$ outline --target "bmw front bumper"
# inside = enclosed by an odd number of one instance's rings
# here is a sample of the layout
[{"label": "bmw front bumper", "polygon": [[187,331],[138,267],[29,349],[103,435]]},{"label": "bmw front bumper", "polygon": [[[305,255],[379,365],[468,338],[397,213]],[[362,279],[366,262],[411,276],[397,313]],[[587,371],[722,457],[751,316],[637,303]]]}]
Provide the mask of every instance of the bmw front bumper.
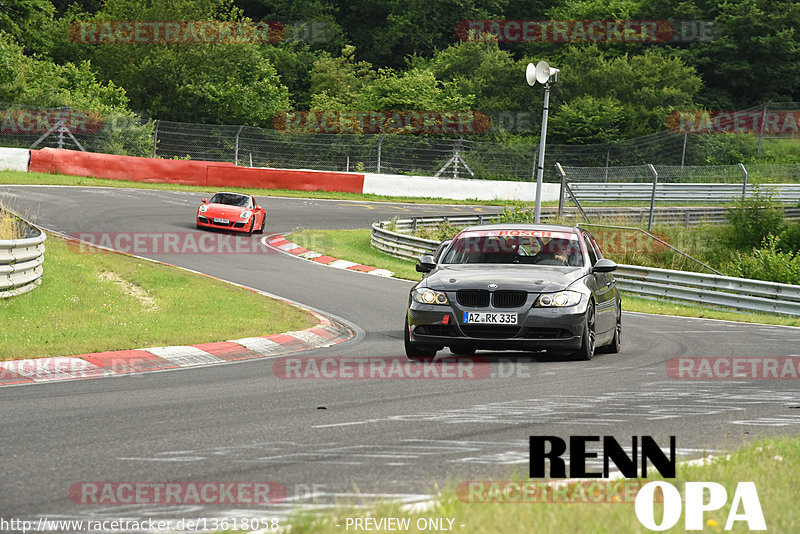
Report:
[{"label": "bmw front bumper", "polygon": [[[588,296],[583,296],[577,305],[566,307],[532,307],[537,295],[531,295],[524,306],[517,308],[462,308],[455,300],[455,294],[448,293],[449,304],[442,305],[418,303],[412,300],[408,310],[411,342],[444,347],[456,347],[467,346],[487,350],[545,350],[570,352],[581,347]],[[481,324],[464,324],[464,312],[516,313],[518,317],[517,325]]]}]

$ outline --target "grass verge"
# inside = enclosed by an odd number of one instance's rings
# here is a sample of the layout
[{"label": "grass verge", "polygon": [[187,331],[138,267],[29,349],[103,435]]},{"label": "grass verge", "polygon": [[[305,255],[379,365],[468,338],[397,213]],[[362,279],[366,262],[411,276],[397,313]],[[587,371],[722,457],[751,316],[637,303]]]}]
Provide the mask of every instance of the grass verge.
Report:
[{"label": "grass verge", "polygon": [[[416,281],[421,280],[421,274],[415,271],[413,262],[392,257],[370,247],[370,229],[351,230],[299,230],[288,235],[287,239],[311,250],[343,259],[394,271],[396,277]],[[704,318],[789,326],[800,326],[800,318],[788,317],[754,313],[748,313],[711,308],[689,303],[685,304],[662,300],[653,300],[624,294],[623,308],[627,311],[656,314]]]},{"label": "grass verge", "polygon": [[387,255],[370,246],[370,230],[359,229],[353,230],[325,230],[307,229],[294,232],[287,235],[287,239],[307,249],[350,261],[357,262],[364,265],[379,267],[394,272],[396,277],[412,280],[421,280],[421,274],[415,271],[415,263]]},{"label": "grass verge", "polygon": [[[420,518],[438,518],[453,519],[453,531],[483,534],[520,532],[597,534],[638,533],[652,532],[639,523],[632,502],[608,503],[507,503],[497,498],[490,503],[469,501],[451,486],[438,492],[436,502],[427,511],[414,513],[406,511],[400,504],[384,504],[364,509],[341,507],[331,514],[318,516],[307,514],[294,517],[288,521],[292,534],[311,533],[344,533],[347,518],[410,518],[409,527],[405,532],[430,532],[416,527]],[[800,438],[762,439],[735,451],[727,458],[718,458],[704,465],[679,464],[675,479],[667,480],[683,494],[683,482],[716,482],[725,487],[728,500],[719,510],[704,512],[702,532],[749,532],[746,521],[736,521],[731,530],[724,530],[738,482],[751,481],[755,483],[768,532],[800,532],[800,515],[796,513],[796,481],[799,475],[797,466],[800,461]],[[684,532],[685,507],[677,525],[665,532]],[[655,504],[655,521],[661,521],[663,505]],[[646,480],[660,480],[657,475]],[[389,530],[374,529],[381,533]]]},{"label": "grass verge", "polygon": [[7,207],[2,196],[0,196],[0,240],[10,240],[23,238],[24,233],[18,217],[13,214]]},{"label": "grass verge", "polygon": [[312,315],[293,306],[220,281],[165,265],[105,251],[81,252],[58,237],[48,236],[42,286],[34,291],[7,299],[0,299],[0,360],[70,355],[103,351],[210,342],[299,330],[316,325],[316,320]]},{"label": "grass verge", "polygon": [[0,205],[0,240],[7,240],[20,239],[22,236],[18,223],[15,217],[6,213],[2,209],[2,205]]}]

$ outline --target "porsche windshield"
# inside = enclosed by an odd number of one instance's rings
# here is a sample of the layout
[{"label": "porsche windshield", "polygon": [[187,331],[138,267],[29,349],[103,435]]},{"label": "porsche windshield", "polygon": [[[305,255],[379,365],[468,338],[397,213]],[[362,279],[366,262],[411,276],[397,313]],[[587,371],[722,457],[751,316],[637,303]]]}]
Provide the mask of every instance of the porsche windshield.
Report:
[{"label": "porsche windshield", "polygon": [[484,231],[480,232],[465,232],[456,237],[442,260],[443,264],[519,264],[582,267],[584,262],[577,235],[568,233],[558,233],[530,231]]},{"label": "porsche windshield", "polygon": [[228,193],[217,193],[211,198],[210,203],[222,204],[241,207],[250,207],[250,199],[248,196]]}]

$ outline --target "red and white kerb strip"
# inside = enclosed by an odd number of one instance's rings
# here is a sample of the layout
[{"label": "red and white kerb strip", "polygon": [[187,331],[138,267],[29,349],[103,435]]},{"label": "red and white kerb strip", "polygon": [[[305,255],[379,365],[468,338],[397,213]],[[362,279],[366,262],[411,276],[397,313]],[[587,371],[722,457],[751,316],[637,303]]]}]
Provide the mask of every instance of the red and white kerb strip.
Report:
[{"label": "red and white kerb strip", "polygon": [[267,243],[275,248],[284,252],[304,259],[340,269],[363,272],[369,274],[386,277],[391,277],[394,273],[388,270],[359,264],[345,260],[339,259],[306,249],[295,243],[288,241],[282,236],[276,236],[266,239]]},{"label": "red and white kerb strip", "polygon": [[330,346],[352,338],[353,334],[346,328],[314,312],[320,323],[316,326],[305,330],[272,335],[185,346],[157,347],[86,354],[76,356],[0,361],[0,386],[16,384],[72,379],[90,378],[176,368],[191,367],[273,356]]}]

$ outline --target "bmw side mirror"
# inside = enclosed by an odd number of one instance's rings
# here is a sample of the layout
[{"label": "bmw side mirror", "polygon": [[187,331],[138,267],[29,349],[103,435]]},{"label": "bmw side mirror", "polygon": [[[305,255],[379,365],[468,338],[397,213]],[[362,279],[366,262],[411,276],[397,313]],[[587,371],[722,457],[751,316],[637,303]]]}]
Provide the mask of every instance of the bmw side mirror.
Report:
[{"label": "bmw side mirror", "polygon": [[617,268],[617,264],[613,261],[605,258],[597,261],[596,263],[592,268],[592,273],[602,273],[615,271]]},{"label": "bmw side mirror", "polygon": [[208,200],[209,199],[205,198],[203,200],[202,198],[202,203],[204,204],[208,202]]},{"label": "bmw side mirror", "polygon": [[428,255],[423,255],[419,260],[416,266],[416,271],[423,273],[429,273],[437,266],[432,256]]}]

